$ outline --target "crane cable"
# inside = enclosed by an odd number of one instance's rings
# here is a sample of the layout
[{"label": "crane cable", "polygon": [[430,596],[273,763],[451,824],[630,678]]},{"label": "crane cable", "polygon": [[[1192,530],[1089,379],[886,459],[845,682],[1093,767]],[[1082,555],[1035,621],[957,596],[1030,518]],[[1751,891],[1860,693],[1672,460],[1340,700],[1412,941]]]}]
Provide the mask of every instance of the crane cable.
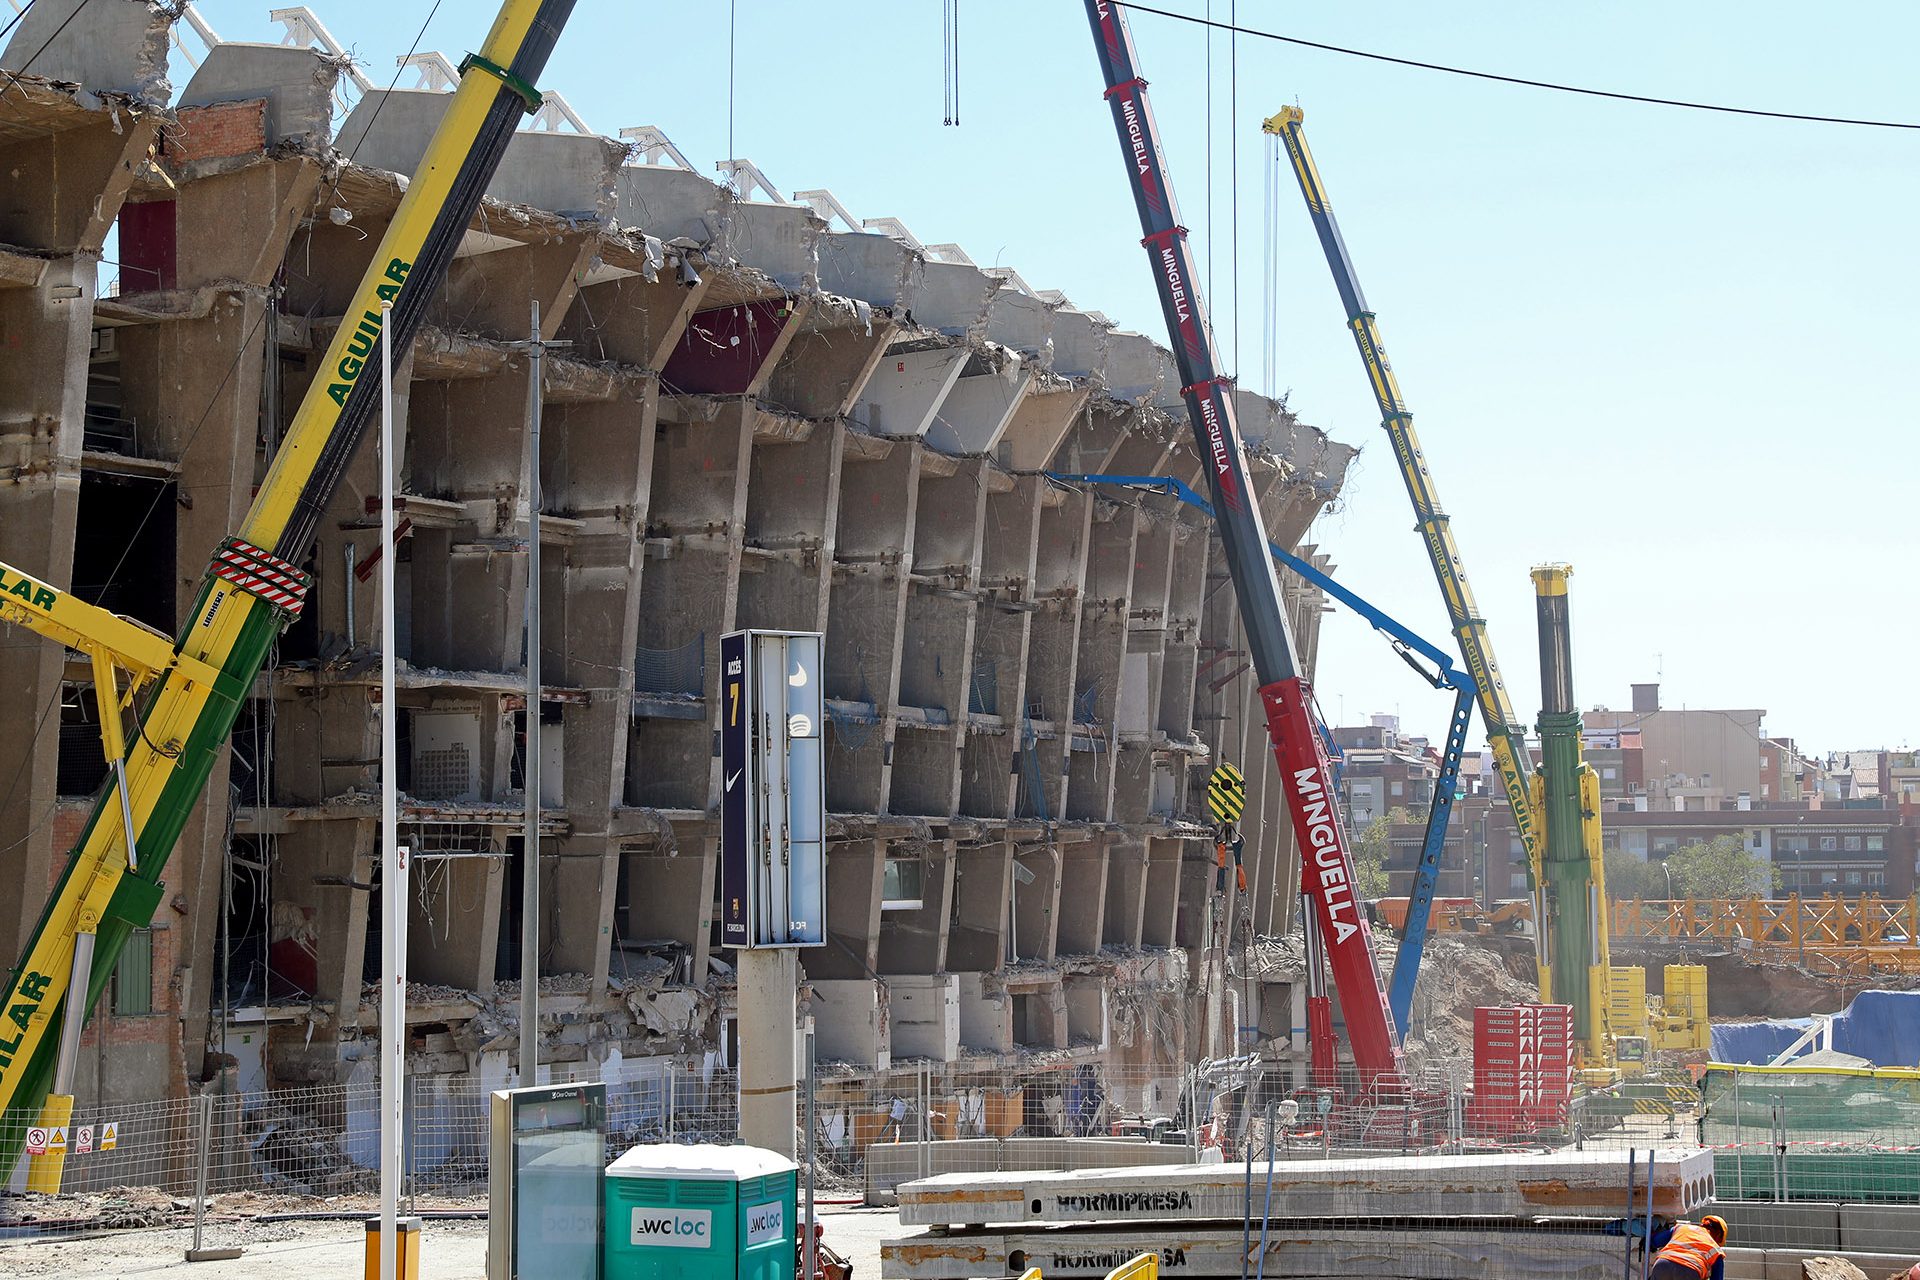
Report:
[{"label": "crane cable", "polygon": [[1759,109],[1606,90],[1501,74],[1356,49],[1255,28],[1248,28],[1125,0],[1111,0],[1117,7],[1301,47],[1396,65],[1519,86],[1627,102],[1769,119],[1891,129],[1920,130],[1920,122],[1905,122]]}]

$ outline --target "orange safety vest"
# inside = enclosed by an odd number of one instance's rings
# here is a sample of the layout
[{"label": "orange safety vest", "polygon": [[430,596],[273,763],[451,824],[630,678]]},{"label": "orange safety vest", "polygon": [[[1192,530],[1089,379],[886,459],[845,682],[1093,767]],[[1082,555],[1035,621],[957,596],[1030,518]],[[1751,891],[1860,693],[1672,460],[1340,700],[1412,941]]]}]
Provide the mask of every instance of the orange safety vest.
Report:
[{"label": "orange safety vest", "polygon": [[1723,1250],[1704,1227],[1684,1222],[1677,1225],[1670,1240],[1655,1256],[1655,1261],[1671,1261],[1687,1267],[1703,1277],[1710,1276],[1713,1266],[1723,1255]]}]

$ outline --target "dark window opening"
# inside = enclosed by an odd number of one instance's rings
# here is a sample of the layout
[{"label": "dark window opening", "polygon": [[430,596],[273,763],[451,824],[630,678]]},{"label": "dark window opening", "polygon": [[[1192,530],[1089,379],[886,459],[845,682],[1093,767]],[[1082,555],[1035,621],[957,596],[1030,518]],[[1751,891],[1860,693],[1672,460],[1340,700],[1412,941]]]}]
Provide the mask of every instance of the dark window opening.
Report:
[{"label": "dark window opening", "polygon": [[523,860],[524,836],[511,836],[506,840],[505,882],[502,888],[502,899],[495,968],[496,981],[517,981],[521,975],[521,934],[524,898],[523,889]]},{"label": "dark window opening", "polygon": [[322,587],[317,578],[315,553],[310,550],[302,566],[305,571],[316,578],[309,592],[307,604],[293,624],[282,636],[279,642],[279,660],[283,663],[317,660],[320,656],[319,601],[322,596]]},{"label": "dark window opening", "polygon": [[73,572],[73,595],[113,612],[131,617],[170,635],[175,632],[176,526],[176,485],[172,482],[86,470],[82,471]]},{"label": "dark window opening", "polygon": [[271,906],[270,837],[236,837],[230,848],[224,939],[220,939],[217,962],[222,972],[215,977],[216,985],[224,981],[227,1008],[235,1009],[284,1001],[310,993],[317,984],[317,939],[312,928],[311,908],[292,908],[275,917]]},{"label": "dark window opening", "polygon": [[56,794],[67,797],[94,795],[105,780],[108,769],[103,752],[97,700],[91,685],[64,685],[60,710],[59,747],[56,783]]}]

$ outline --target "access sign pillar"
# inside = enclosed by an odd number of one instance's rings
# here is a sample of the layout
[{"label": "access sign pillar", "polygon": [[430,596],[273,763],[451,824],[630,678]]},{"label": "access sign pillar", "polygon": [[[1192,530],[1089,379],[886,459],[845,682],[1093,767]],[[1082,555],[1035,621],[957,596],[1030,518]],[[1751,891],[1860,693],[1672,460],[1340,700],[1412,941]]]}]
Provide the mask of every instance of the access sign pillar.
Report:
[{"label": "access sign pillar", "polygon": [[825,943],[823,636],[819,633],[740,631],[721,637],[722,847],[722,942],[736,951],[741,1135],[743,1142],[793,1159],[796,1147],[798,948]]},{"label": "access sign pillar", "polygon": [[743,1143],[794,1159],[796,1152],[797,1088],[795,1009],[798,987],[797,951],[790,948],[755,948],[741,954],[737,975],[737,1003],[740,1032],[739,1095],[740,1132]]}]

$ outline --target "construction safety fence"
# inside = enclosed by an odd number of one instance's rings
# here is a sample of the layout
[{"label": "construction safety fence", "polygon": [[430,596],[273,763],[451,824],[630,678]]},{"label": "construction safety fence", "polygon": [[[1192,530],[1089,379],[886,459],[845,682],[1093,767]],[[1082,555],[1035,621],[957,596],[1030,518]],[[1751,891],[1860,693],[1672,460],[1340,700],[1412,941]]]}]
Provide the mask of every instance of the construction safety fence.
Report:
[{"label": "construction safety fence", "polygon": [[1726,1199],[1920,1203],[1920,1069],[1710,1067],[1703,1077],[1698,1136],[1718,1153],[1716,1175]]},{"label": "construction safety fence", "polygon": [[[889,1204],[899,1184],[935,1174],[1221,1162],[1236,1165],[1361,1157],[1440,1179],[1449,1160],[1530,1151],[1605,1152],[1624,1163],[1628,1150],[1710,1148],[1720,1201],[1883,1203],[1920,1201],[1920,1085],[1904,1079],[1858,1081],[1797,1076],[1795,1089],[1708,1074],[1705,1093],[1685,1075],[1645,1075],[1608,1091],[1577,1090],[1564,1105],[1529,1097],[1503,1111],[1476,1102],[1470,1065],[1424,1070],[1405,1097],[1358,1108],[1311,1087],[1293,1065],[1248,1058],[1199,1068],[1122,1066],[1071,1051],[988,1067],[918,1062],[877,1073],[826,1062],[816,1075],[810,1145],[803,1101],[796,1146],[811,1155],[821,1195]],[[79,1109],[69,1126],[62,1193],[0,1196],[0,1240],[116,1228],[185,1225],[203,1172],[212,1215],[371,1207],[375,1202],[379,1089],[370,1080]],[[736,1074],[711,1059],[662,1057],[554,1067],[554,1079],[602,1080],[608,1085],[607,1158],[649,1141],[736,1143],[740,1132]],[[406,1083],[403,1188],[410,1208],[485,1207],[490,1093],[512,1081],[415,1073]],[[1750,1230],[1779,1235],[1761,1215]],[[10,1188],[24,1187],[25,1161]]]}]

